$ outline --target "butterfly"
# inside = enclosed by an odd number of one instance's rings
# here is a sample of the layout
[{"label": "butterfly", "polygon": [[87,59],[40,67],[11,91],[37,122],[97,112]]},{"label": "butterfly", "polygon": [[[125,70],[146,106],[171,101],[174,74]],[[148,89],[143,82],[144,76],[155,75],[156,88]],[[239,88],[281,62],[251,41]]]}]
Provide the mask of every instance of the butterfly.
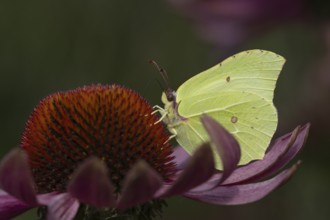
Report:
[{"label": "butterfly", "polygon": [[[162,95],[162,101],[164,104],[164,109],[158,106],[156,111],[161,113],[161,119],[167,126],[172,135],[177,141],[188,153],[192,154],[201,143],[209,141],[209,137],[204,128],[201,122],[200,117],[205,114],[213,118],[228,130],[236,139],[240,145],[241,149],[241,154],[240,165],[246,164],[253,160],[262,159],[273,136],[276,130],[278,121],[278,116],[277,111],[273,103],[274,92],[277,80],[285,61],[283,57],[270,51],[260,50],[249,50],[241,52],[226,59],[220,63],[194,76],[186,81],[178,88],[176,92],[170,89],[166,89]],[[220,158],[216,156],[216,168],[221,170],[222,166]]]}]

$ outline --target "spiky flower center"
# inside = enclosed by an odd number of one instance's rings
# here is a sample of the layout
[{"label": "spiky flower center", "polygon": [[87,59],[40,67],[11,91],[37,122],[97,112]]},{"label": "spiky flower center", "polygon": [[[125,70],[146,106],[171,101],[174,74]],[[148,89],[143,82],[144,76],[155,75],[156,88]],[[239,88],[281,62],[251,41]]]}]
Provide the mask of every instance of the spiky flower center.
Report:
[{"label": "spiky flower center", "polygon": [[116,188],[119,193],[121,185],[126,173],[138,159],[144,159],[166,180],[170,179],[174,169],[171,156],[171,147],[167,141],[169,137],[162,123],[155,123],[160,118],[152,113],[153,109],[142,97],[132,90],[116,85],[105,86],[101,85],[93,85],[76,89],[71,91],[52,94],[41,101],[34,110],[27,123],[23,136],[21,146],[27,153],[39,193],[54,191],[65,191],[67,183],[76,167],[84,160],[92,155],[99,157],[106,163],[109,169],[109,177]]}]

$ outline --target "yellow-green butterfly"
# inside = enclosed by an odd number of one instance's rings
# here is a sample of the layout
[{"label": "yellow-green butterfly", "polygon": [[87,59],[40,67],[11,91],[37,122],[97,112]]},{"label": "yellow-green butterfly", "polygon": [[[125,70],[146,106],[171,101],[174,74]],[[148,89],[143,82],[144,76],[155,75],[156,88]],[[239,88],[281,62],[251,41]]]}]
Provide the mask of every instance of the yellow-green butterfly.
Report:
[{"label": "yellow-green butterfly", "polygon": [[[182,84],[176,92],[169,90],[164,91],[162,95],[162,101],[165,105],[164,109],[160,108],[157,111],[161,112],[163,122],[167,124],[169,130],[175,137],[177,141],[188,153],[192,154],[201,143],[210,140],[199,118],[204,114],[209,115],[221,124],[236,138],[240,145],[241,149],[241,156],[240,165],[248,163],[253,160],[262,159],[276,129],[278,120],[277,115],[277,111],[273,103],[274,89],[280,72],[285,62],[283,57],[272,52],[263,50],[250,50],[241,52],[228,58],[215,66],[194,76]],[[216,156],[216,169],[222,169],[220,159]]]}]

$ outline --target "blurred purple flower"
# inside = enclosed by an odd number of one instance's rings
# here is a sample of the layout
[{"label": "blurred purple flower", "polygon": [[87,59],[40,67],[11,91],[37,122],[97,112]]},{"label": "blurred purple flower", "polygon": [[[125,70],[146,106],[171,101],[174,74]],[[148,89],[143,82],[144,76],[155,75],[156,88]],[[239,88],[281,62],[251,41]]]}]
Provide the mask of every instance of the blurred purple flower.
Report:
[{"label": "blurred purple flower", "polygon": [[[108,217],[119,216],[123,214],[138,219],[142,212],[144,219],[152,219],[161,212],[163,199],[171,196],[180,195],[193,199],[209,203],[232,205],[249,203],[261,199],[289,179],[297,168],[298,163],[267,180],[264,179],[276,173],[289,162],[299,152],[305,141],[309,129],[309,125],[297,128],[292,132],[274,141],[263,160],[255,161],[241,167],[237,167],[240,157],[240,148],[234,137],[212,118],[204,115],[201,119],[223,163],[224,171],[215,171],[212,149],[208,143],[203,144],[192,156],[187,155],[182,148],[178,148],[171,154],[166,150],[169,145],[164,140],[169,137],[160,132],[163,128],[162,124],[155,125],[149,122],[156,122],[158,118],[149,114],[152,110],[143,99],[128,89],[116,86],[91,86],[64,93],[54,94],[45,99],[36,109],[34,114],[27,125],[28,129],[23,138],[23,150],[13,150],[2,161],[0,165],[0,219],[10,219],[34,207],[48,206],[43,217],[50,219],[60,220],[72,219],[80,212],[92,219],[98,219],[94,216],[101,212]],[[125,114],[124,121],[115,121],[115,127],[120,130],[122,123],[127,130],[127,120],[133,117],[135,123],[128,123],[133,130],[129,132],[122,130],[123,134],[114,137],[115,143],[114,148],[129,141],[139,145],[132,149],[111,149],[117,152],[107,157],[106,152],[96,146],[90,155],[85,155],[83,160],[79,159],[73,161],[74,157],[69,154],[84,146],[78,145],[76,149],[66,141],[65,132],[70,130],[73,120],[80,125],[80,130],[84,131],[85,126],[79,123],[85,122],[90,127],[95,115],[114,113],[109,111],[101,112],[95,109],[91,104],[100,103],[104,105],[102,97],[110,98],[106,94],[117,98],[111,104],[119,108],[116,113]],[[140,130],[149,134],[145,138],[153,140],[152,144],[156,143],[155,152],[144,151],[150,142],[141,145],[141,141],[130,139],[130,135]],[[70,123],[62,114],[63,121],[56,117],[63,109],[67,110],[71,105],[75,106],[75,115],[69,115]],[[69,150],[62,158],[51,151],[52,144],[58,144],[56,150],[61,153],[64,149],[63,143],[69,144]],[[85,110],[88,117],[83,117],[84,121],[76,121],[80,106]],[[68,165],[81,163],[70,172],[60,165],[66,157],[64,164]],[[32,138],[37,137],[31,145],[27,145],[31,131],[41,131],[39,135],[35,132]],[[63,136],[50,137],[57,127],[61,127]],[[48,134],[50,145],[46,145],[40,134]],[[136,128],[135,111],[141,120]],[[127,170],[123,169],[123,163],[131,163]],[[133,108],[132,113],[127,113],[126,105]],[[45,167],[50,169],[48,173],[39,171]],[[102,134],[101,129],[92,138]],[[78,94],[79,99],[70,99]],[[47,115],[41,113],[50,110]],[[100,125],[103,120],[96,120]],[[56,185],[50,180],[57,180]],[[144,107],[148,109],[141,114]],[[122,173],[122,181],[118,181]],[[52,178],[46,183],[47,177]],[[71,138],[72,142],[79,140]],[[47,148],[49,152],[42,152]],[[133,155],[137,155],[133,162]],[[121,161],[114,162],[115,158]],[[150,116],[153,121],[148,121]],[[46,133],[50,129],[52,133]],[[147,123],[143,124],[146,119]]]},{"label": "blurred purple flower", "polygon": [[249,37],[262,29],[266,29],[280,23],[300,18],[304,15],[305,2],[301,0],[293,0],[289,1],[283,0],[272,0],[268,1],[260,0],[168,0],[180,13],[193,20],[197,27],[199,33],[208,41],[221,47],[230,48],[237,46]]}]

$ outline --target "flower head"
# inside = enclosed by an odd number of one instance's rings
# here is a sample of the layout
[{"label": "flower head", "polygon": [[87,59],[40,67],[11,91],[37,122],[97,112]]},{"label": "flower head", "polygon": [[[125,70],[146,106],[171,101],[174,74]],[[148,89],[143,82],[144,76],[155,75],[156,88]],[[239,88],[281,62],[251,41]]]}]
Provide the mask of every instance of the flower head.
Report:
[{"label": "flower head", "polygon": [[131,90],[117,85],[107,86],[99,85],[95,86],[88,86],[67,92],[57,93],[49,96],[42,100],[35,109],[27,123],[23,136],[21,146],[28,155],[32,171],[37,187],[38,192],[65,191],[67,183],[71,177],[73,172],[82,161],[91,156],[95,156],[102,160],[109,168],[109,176],[115,187],[116,192],[120,191],[123,179],[128,170],[140,159],[144,160],[161,175],[164,180],[169,180],[174,169],[174,164],[170,163],[172,150],[170,144],[166,142],[168,135],[163,125],[154,123],[159,117],[151,114],[154,109],[140,96]]},{"label": "flower head", "polygon": [[107,86],[93,85],[66,92],[56,93],[45,98],[38,104],[28,121],[22,138],[21,149],[15,149],[4,158],[0,165],[0,219],[9,219],[33,207],[39,207],[41,215],[50,219],[72,219],[77,215],[89,219],[104,219],[112,217],[119,217],[123,219],[152,219],[161,213],[165,198],[176,195],[182,195],[196,200],[218,204],[242,204],[252,202],[262,198],[289,178],[296,169],[296,165],[267,180],[263,180],[276,172],[289,162],[301,149],[308,131],[308,125],[297,129],[293,132],[275,141],[263,160],[252,162],[246,166],[237,167],[240,157],[240,148],[233,136],[209,116],[202,116],[202,122],[223,162],[224,171],[217,171],[214,167],[213,154],[209,143],[205,143],[190,157],[180,146],[173,151],[168,141],[169,135],[163,123],[158,123],[159,119],[153,112],[152,107],[137,93],[127,88],[115,85]]}]

